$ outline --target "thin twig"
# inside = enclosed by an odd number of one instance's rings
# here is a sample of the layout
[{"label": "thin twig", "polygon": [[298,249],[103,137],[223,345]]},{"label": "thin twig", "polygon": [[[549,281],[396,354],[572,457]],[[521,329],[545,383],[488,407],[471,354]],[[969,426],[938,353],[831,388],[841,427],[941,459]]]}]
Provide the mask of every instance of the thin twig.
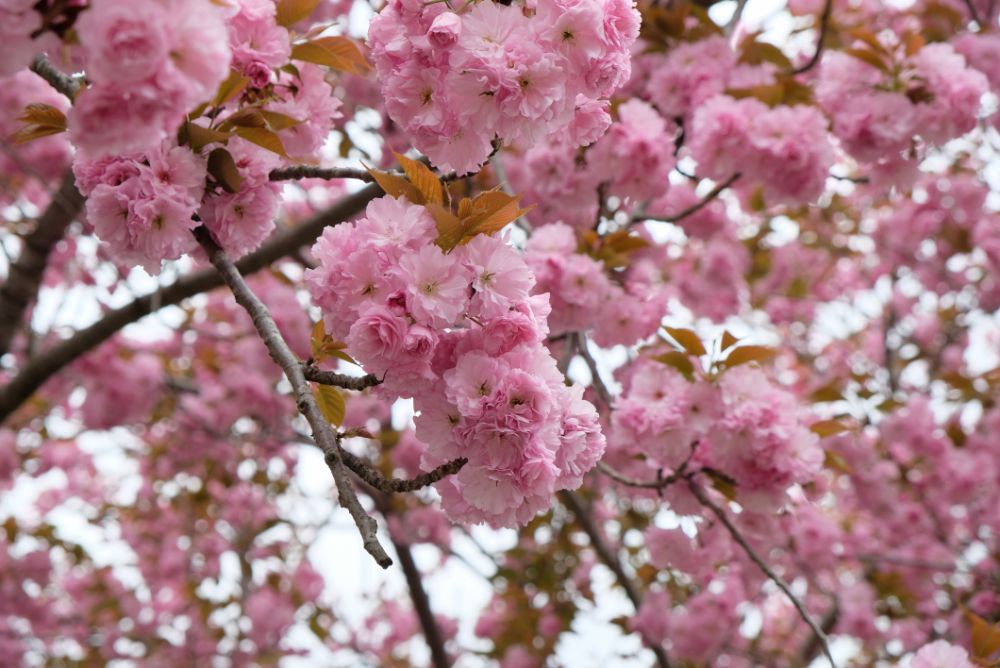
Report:
[{"label": "thin twig", "polygon": [[819,20],[820,26],[815,50],[811,58],[803,65],[793,70],[794,75],[801,74],[806,72],[816,66],[820,60],[829,26],[831,14],[832,14],[833,0],[826,0]]},{"label": "thin twig", "polygon": [[306,362],[303,366],[303,372],[307,380],[321,384],[339,387],[345,389],[359,391],[379,385],[382,381],[377,377],[371,374],[358,377],[320,369]]},{"label": "thin twig", "polygon": [[[0,389],[0,422],[4,421],[50,378],[67,365],[110,338],[128,324],[137,321],[163,307],[176,304],[187,298],[210,290],[222,285],[223,281],[214,269],[208,268],[183,277],[171,284],[106,313],[97,322],[50,346],[31,359],[8,384]],[[346,196],[330,207],[298,225],[276,235],[257,250],[236,262],[236,266],[243,275],[251,274],[270,266],[277,260],[294,253],[303,246],[311,244],[326,227],[342,223],[362,211],[369,201],[383,193],[377,185],[371,184],[359,191]]]},{"label": "thin twig", "polygon": [[[633,605],[636,611],[640,610],[642,599],[639,589],[625,572],[616,556],[606,544],[600,531],[577,496],[573,492],[566,490],[558,492],[560,499],[574,515],[578,524],[587,535],[595,552],[600,560],[609,568]],[[659,645],[649,648],[655,653],[660,668],[671,668],[671,661],[663,648]]]},{"label": "thin twig", "polygon": [[56,90],[72,101],[81,87],[81,83],[73,78],[63,73],[53,66],[44,55],[38,54],[30,65],[31,70],[46,81]]},{"label": "thin twig", "polygon": [[[643,216],[641,221],[654,222],[675,223],[701,210],[717,198],[722,192],[733,184],[736,180],[740,178],[741,174],[737,172],[724,181],[716,185],[703,199],[674,215],[666,217],[653,217]],[[638,219],[632,222],[640,222]]]},{"label": "thin twig", "polygon": [[797,610],[799,615],[812,631],[820,645],[824,654],[832,667],[836,668],[836,664],[829,648],[829,644],[825,634],[801,601],[795,596],[788,585],[757,553],[745,539],[723,510],[709,498],[701,488],[691,479],[687,477],[687,483],[693,494],[701,504],[711,510],[728,531],[735,542],[737,542],[750,558],[785,595]]},{"label": "thin twig", "polygon": [[459,458],[448,462],[426,473],[421,474],[411,479],[387,478],[374,467],[363,459],[344,449],[340,449],[339,453],[345,465],[362,480],[372,487],[384,493],[389,494],[411,492],[431,485],[450,475],[457,473],[467,462],[467,458]]},{"label": "thin twig", "polygon": [[606,407],[611,408],[613,402],[613,398],[609,390],[603,380],[599,372],[596,361],[590,353],[585,333],[579,332],[571,339],[571,343],[575,343],[576,348],[585,361],[591,373],[593,386],[596,393]]},{"label": "thin twig", "polygon": [[970,14],[970,16],[976,24],[982,28],[986,27],[981,20],[978,14],[978,12],[973,3],[972,0],[964,0],[964,3]]},{"label": "thin twig", "polygon": [[379,542],[377,536],[377,523],[364,510],[349,479],[341,457],[336,434],[321,412],[308,382],[304,376],[301,363],[282,336],[273,318],[264,303],[253,293],[236,267],[214,240],[206,228],[200,226],[194,232],[196,238],[207,254],[211,262],[233,294],[238,304],[247,312],[273,360],[281,367],[292,388],[297,407],[309,423],[314,441],[323,451],[337,488],[339,501],[351,514],[360,532],[365,548],[382,568],[388,568],[393,562]]},{"label": "thin twig", "polygon": [[[269,181],[297,180],[301,179],[314,178],[330,180],[337,179],[353,179],[368,182],[375,182],[374,176],[366,169],[347,167],[321,167],[309,165],[295,165],[272,170],[269,174]],[[440,180],[445,182],[455,180],[458,176],[453,172],[439,176]],[[404,176],[404,172],[396,171],[386,172],[395,176]],[[429,166],[429,162],[425,157],[419,161]]]},{"label": "thin twig", "polygon": [[687,459],[675,472],[667,476],[662,476],[662,469],[658,473],[657,480],[645,481],[630,478],[626,476],[602,461],[597,462],[597,468],[603,473],[619,483],[629,487],[652,489],[662,493],[662,490],[682,479],[686,478],[689,474],[686,470],[688,463]]}]

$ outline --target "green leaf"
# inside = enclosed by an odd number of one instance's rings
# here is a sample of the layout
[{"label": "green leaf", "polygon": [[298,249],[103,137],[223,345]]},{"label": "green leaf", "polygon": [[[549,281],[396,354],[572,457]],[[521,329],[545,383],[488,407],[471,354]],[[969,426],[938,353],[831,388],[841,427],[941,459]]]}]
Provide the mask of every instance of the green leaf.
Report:
[{"label": "green leaf", "polygon": [[229,193],[236,193],[242,188],[243,179],[229,151],[224,148],[216,148],[209,154],[207,164],[208,173]]},{"label": "green leaf", "polygon": [[236,127],[236,134],[242,138],[279,155],[287,158],[288,156],[280,139],[277,134],[263,127]]},{"label": "green leaf", "polygon": [[346,410],[346,402],[345,397],[342,391],[335,387],[327,385],[319,385],[314,388],[315,394],[319,408],[325,418],[332,424],[339,427],[343,422]]},{"label": "green leaf", "polygon": [[276,23],[280,26],[287,28],[309,17],[318,5],[320,0],[278,0],[276,8]]},{"label": "green leaf", "polygon": [[753,345],[735,347],[729,354],[723,362],[726,367],[733,367],[752,362],[763,362],[771,359],[777,355],[777,350],[769,347]]},{"label": "green leaf", "polygon": [[699,337],[693,330],[682,328],[662,327],[675,341],[677,341],[686,352],[691,355],[698,356],[705,355],[706,351]]}]

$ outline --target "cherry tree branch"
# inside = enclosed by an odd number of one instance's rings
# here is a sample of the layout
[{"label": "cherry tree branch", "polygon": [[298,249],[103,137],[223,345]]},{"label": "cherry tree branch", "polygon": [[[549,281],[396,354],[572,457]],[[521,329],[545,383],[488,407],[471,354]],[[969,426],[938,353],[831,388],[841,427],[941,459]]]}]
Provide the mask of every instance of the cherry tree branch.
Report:
[{"label": "cherry tree branch", "polygon": [[65,96],[72,102],[81,86],[80,81],[76,80],[60,71],[54,66],[48,60],[44,55],[38,54],[30,65],[30,70],[36,74],[47,82],[56,90]]},{"label": "cherry tree branch", "polygon": [[11,343],[19,330],[26,310],[36,298],[50,253],[81,209],[84,199],[77,189],[72,171],[67,170],[60,187],[30,233],[24,237],[20,253],[16,261],[11,265],[7,279],[0,288],[0,355],[9,351]]},{"label": "cherry tree branch", "polygon": [[403,542],[399,542],[389,533],[407,583],[411,598],[427,644],[431,652],[432,662],[435,668],[448,668],[452,665],[445,649],[444,640],[432,610],[429,598],[422,584],[422,575],[416,565],[409,545]]},{"label": "cherry tree branch", "polygon": [[737,172],[724,181],[718,184],[698,202],[684,209],[680,212],[674,215],[666,217],[652,217],[644,215],[640,218],[632,221],[633,223],[642,221],[649,222],[675,223],[701,210],[713,201],[726,189],[733,185],[734,182],[740,178],[741,174]]},{"label": "cherry tree branch", "polygon": [[[423,586],[423,578],[415,562],[409,545],[394,534],[388,520],[389,516],[394,512],[389,497],[374,490],[369,490],[375,506],[387,521],[388,533],[406,580],[411,599],[426,642],[431,654],[433,668],[448,668],[452,665],[445,648],[444,639],[432,609],[429,597]],[[341,451],[346,455],[347,451]]]},{"label": "cherry tree branch", "polygon": [[636,488],[653,489],[662,494],[663,490],[673,484],[691,475],[687,471],[690,455],[673,474],[662,476],[662,469],[657,470],[657,480],[645,481],[631,478],[626,476],[602,461],[597,462],[597,468],[603,473],[617,482],[623,485]]},{"label": "cherry tree branch", "polygon": [[321,384],[339,387],[345,389],[359,391],[381,384],[382,380],[371,374],[359,377],[323,370],[307,362],[302,368],[303,373],[307,380]]},{"label": "cherry tree branch", "polygon": [[687,482],[692,493],[700,503],[711,511],[750,558],[785,595],[793,605],[802,619],[812,631],[820,645],[824,654],[832,667],[837,668],[829,648],[829,644],[825,634],[801,601],[794,595],[789,586],[757,553],[745,539],[723,510],[709,498],[701,488],[692,480],[688,477]]},{"label": "cherry tree branch", "polygon": [[331,180],[336,179],[354,179],[372,183],[374,179],[367,170],[359,168],[341,167],[334,167],[324,168],[308,165],[295,165],[273,170],[269,173],[269,181],[279,181],[315,178]]},{"label": "cherry tree branch", "polygon": [[[0,422],[5,420],[54,374],[90,350],[107,340],[124,327],[162,308],[223,285],[220,275],[211,268],[195,272],[151,293],[138,298],[123,306],[109,311],[94,324],[51,346],[32,358],[6,386],[0,388]],[[325,227],[341,223],[361,212],[367,203],[384,192],[376,185],[372,184],[343,198],[331,207],[296,226],[279,233],[255,251],[235,263],[241,274],[248,275],[264,269],[280,258],[293,254],[303,246],[310,244],[320,235]]]},{"label": "cherry tree branch", "polygon": [[824,6],[819,18],[819,30],[816,47],[814,52],[810,59],[803,65],[793,70],[793,74],[801,74],[807,72],[819,63],[822,53],[824,44],[829,27],[833,4],[833,0],[825,0]]},{"label": "cherry tree branch", "polygon": [[387,478],[372,465],[363,459],[346,450],[339,448],[339,454],[345,465],[363,481],[373,488],[387,494],[411,492],[431,485],[450,475],[457,473],[467,462],[467,458],[459,458],[448,462],[426,473],[421,474],[411,479]]},{"label": "cherry tree branch", "polygon": [[[633,605],[636,612],[640,609],[642,601],[641,593],[633,581],[625,572],[617,557],[606,544],[600,531],[593,521],[577,495],[568,490],[563,490],[558,493],[560,499],[573,514],[577,522],[590,539],[593,548],[598,557],[611,571]],[[672,664],[664,649],[660,646],[650,647],[656,657],[658,665],[662,668],[671,668]]]},{"label": "cherry tree branch", "polygon": [[247,312],[273,360],[280,366],[292,387],[297,407],[309,423],[314,440],[323,452],[336,484],[340,503],[349,511],[359,530],[366,550],[382,568],[388,568],[393,562],[379,542],[377,536],[377,524],[364,510],[349,479],[341,457],[337,436],[323,415],[302,370],[302,365],[281,334],[267,307],[251,290],[237,268],[212,238],[206,227],[199,227],[194,232],[196,238],[207,254],[211,262],[233,294],[238,304]]}]

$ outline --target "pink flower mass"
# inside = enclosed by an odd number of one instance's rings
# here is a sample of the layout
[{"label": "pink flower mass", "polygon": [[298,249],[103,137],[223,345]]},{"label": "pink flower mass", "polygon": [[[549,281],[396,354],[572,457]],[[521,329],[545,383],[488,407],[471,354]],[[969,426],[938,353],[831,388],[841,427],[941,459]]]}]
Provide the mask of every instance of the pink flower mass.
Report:
[{"label": "pink flower mass", "polygon": [[1000,3],[993,0],[474,0],[0,0],[0,666],[315,666],[767,668],[998,668],[1000,656]]}]

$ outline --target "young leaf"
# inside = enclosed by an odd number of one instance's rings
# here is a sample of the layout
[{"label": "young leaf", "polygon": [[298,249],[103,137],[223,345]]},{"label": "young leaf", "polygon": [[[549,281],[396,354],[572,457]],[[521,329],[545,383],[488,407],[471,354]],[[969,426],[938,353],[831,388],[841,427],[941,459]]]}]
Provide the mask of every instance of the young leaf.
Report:
[{"label": "young leaf", "polygon": [[444,200],[442,183],[429,167],[420,161],[414,160],[394,151],[393,153],[410,182],[421,194],[426,203],[437,204],[443,204]]},{"label": "young leaf", "polygon": [[964,614],[971,627],[971,641],[973,657],[985,662],[1000,650],[1000,626],[991,624],[981,617],[969,610],[965,610]]},{"label": "young leaf", "polygon": [[346,406],[345,396],[341,390],[335,387],[326,385],[319,385],[314,388],[314,392],[316,397],[319,408],[325,418],[332,424],[339,427],[343,422],[345,416]]},{"label": "young leaf", "polygon": [[662,327],[674,340],[678,342],[687,353],[691,355],[698,356],[705,355],[706,351],[699,337],[693,330],[681,328]]},{"label": "young leaf", "polygon": [[268,128],[276,132],[296,126],[302,123],[303,121],[283,113],[265,110],[260,110],[260,114],[266,122]]},{"label": "young leaf", "polygon": [[810,426],[810,430],[821,438],[824,438],[850,430],[848,426],[837,420],[833,419],[829,419],[816,422]]},{"label": "young leaf", "polygon": [[387,195],[397,198],[404,197],[412,203],[420,205],[424,203],[423,197],[417,189],[408,181],[404,178],[397,175],[379,171],[366,167],[368,172]]},{"label": "young leaf", "polygon": [[239,191],[243,183],[243,179],[229,151],[221,147],[213,150],[208,156],[207,167],[208,172],[228,193],[235,193]]},{"label": "young leaf", "polygon": [[213,106],[218,107],[235,98],[245,89],[249,82],[247,78],[234,69],[231,69],[229,75],[226,80],[222,82],[217,90],[216,94],[212,101]]},{"label": "young leaf", "polygon": [[464,233],[459,243],[465,243],[478,234],[490,234],[499,230],[531,209],[519,209],[518,204],[520,197],[508,195],[498,191],[490,191],[478,195],[471,203],[472,213],[467,218],[463,218]]},{"label": "young leaf", "polygon": [[311,347],[311,355],[314,361],[319,362],[324,359],[323,350],[324,342],[329,338],[326,333],[324,321],[321,319],[314,324],[311,333],[310,345]]},{"label": "young leaf", "polygon": [[280,139],[277,134],[263,127],[236,127],[236,133],[238,136],[279,155],[287,158],[288,156]]},{"label": "young leaf", "polygon": [[231,134],[214,129],[205,127],[187,120],[181,127],[179,134],[178,140],[181,145],[185,144],[191,147],[192,151],[199,152],[207,145],[211,143],[219,143],[223,144],[227,143]]},{"label": "young leaf", "polygon": [[740,341],[727,330],[726,329],[723,333],[721,340],[721,352],[724,352],[729,349]]},{"label": "young leaf", "polygon": [[464,229],[461,220],[441,204],[430,203],[425,205],[425,207],[435,220],[437,224],[438,236],[436,240],[437,245],[446,252],[456,247],[461,239]]},{"label": "young leaf", "polygon": [[287,28],[309,17],[318,5],[320,0],[278,0],[276,10],[276,23],[280,26]]},{"label": "young leaf", "polygon": [[340,71],[363,76],[369,72],[371,67],[355,42],[348,37],[340,36],[330,36],[296,44],[292,48],[291,59],[318,64]]},{"label": "young leaf", "polygon": [[726,358],[723,363],[730,368],[751,362],[762,362],[770,359],[777,355],[777,351],[773,348],[753,345],[735,347]]},{"label": "young leaf", "polygon": [[17,120],[24,122],[26,126],[11,134],[9,140],[13,143],[24,143],[42,137],[57,134],[66,130],[66,119],[64,114],[56,108],[48,104],[34,103],[28,105]]},{"label": "young leaf", "polygon": [[737,493],[737,484],[735,480],[720,472],[711,469],[707,469],[703,472],[708,476],[711,481],[712,486],[730,501],[735,501]]},{"label": "young leaf", "polygon": [[255,108],[245,108],[235,112],[226,118],[217,128],[222,131],[227,131],[237,127],[246,128],[262,128],[266,127],[267,123],[260,110]]},{"label": "young leaf", "polygon": [[654,356],[652,359],[667,365],[673,368],[679,372],[689,381],[694,382],[694,366],[690,357],[681,351],[671,351],[666,353]]}]

